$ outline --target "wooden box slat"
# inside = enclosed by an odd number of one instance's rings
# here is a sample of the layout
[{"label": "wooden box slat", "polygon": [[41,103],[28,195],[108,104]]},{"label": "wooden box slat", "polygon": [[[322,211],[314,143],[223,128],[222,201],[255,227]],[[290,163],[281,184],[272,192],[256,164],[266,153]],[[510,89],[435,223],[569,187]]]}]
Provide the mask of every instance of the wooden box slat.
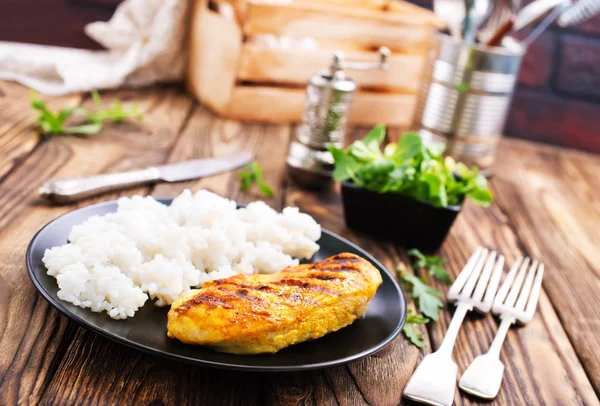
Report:
[{"label": "wooden box slat", "polygon": [[190,33],[187,84],[188,89],[202,102],[219,113],[225,112],[230,100],[233,88],[236,81],[236,71],[242,44],[242,34],[236,21],[221,15],[206,8],[207,0],[199,0],[194,3],[192,18],[194,22]]},{"label": "wooden box slat", "polygon": [[[422,53],[427,46],[435,20],[430,19],[428,14],[412,13],[408,15],[358,9],[327,6],[315,7],[311,4],[293,3],[288,4],[248,3],[243,28],[245,35],[268,34],[299,37],[308,36],[318,38],[336,39],[354,42],[374,49],[385,45],[393,51],[408,53]],[[345,10],[342,15],[338,10]]]},{"label": "wooden box slat", "polygon": [[[300,121],[303,109],[305,94],[305,89],[259,86],[247,86],[239,85],[234,88],[230,105],[226,115],[230,118],[243,121],[259,121],[279,123],[292,123]],[[352,105],[349,118],[350,123],[373,125],[384,123],[393,126],[400,126],[404,127],[410,125],[413,116],[415,104],[415,95],[391,93],[381,93],[365,91],[358,91]]]},{"label": "wooden box slat", "polygon": [[[411,122],[424,61],[424,54],[428,40],[437,21],[432,13],[412,5],[390,0],[334,0],[324,3],[313,0],[300,0],[286,4],[273,4],[241,0],[215,0],[212,5],[206,0],[195,0],[193,8],[187,87],[205,105],[222,115],[234,119],[283,123],[296,122],[301,119],[306,85],[311,75],[328,67],[334,50],[343,50],[350,60],[376,60],[375,49],[385,45],[393,50],[388,71],[347,72],[359,85],[359,91],[355,97],[350,116],[350,122],[367,125],[386,123],[390,125],[407,126]],[[267,46],[256,39],[263,34],[294,39],[310,36],[318,44],[316,49]]]},{"label": "wooden box slat", "polygon": [[[325,70],[332,60],[333,50],[327,49],[291,49],[275,48],[247,42],[243,45],[237,73],[238,80],[257,83],[305,86],[311,75],[320,70]],[[360,71],[348,71],[347,74],[362,88],[389,90],[393,90],[398,92],[413,93],[417,92],[424,63],[424,57],[420,55],[411,55],[393,54],[389,59],[390,68],[386,70]],[[349,60],[366,61],[375,61],[378,57],[377,53],[371,52],[352,51],[343,53]]]}]

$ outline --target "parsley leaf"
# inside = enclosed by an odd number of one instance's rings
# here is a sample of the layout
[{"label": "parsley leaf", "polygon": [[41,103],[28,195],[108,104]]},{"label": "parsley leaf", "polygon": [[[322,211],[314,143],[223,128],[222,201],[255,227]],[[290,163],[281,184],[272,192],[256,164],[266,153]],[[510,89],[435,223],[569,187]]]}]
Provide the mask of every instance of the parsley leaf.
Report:
[{"label": "parsley leaf", "polygon": [[402,331],[406,338],[414,345],[419,348],[423,348],[423,344],[424,342],[423,337],[419,329],[417,329],[414,325],[410,324],[405,324]]},{"label": "parsley leaf", "polygon": [[421,331],[415,325],[420,325],[427,324],[430,320],[417,314],[413,314],[412,310],[408,308],[408,314],[405,323],[403,327],[403,332],[405,336],[411,343],[419,348],[423,348],[424,340]]},{"label": "parsley leaf", "polygon": [[448,271],[441,265],[437,264],[433,264],[429,266],[429,272],[428,270],[429,275],[434,277],[439,280],[448,285],[452,282],[451,281]]},{"label": "parsley leaf", "polygon": [[274,196],[273,189],[269,185],[265,183],[263,176],[263,170],[255,160],[247,165],[245,167],[242,171],[237,174],[237,175],[241,180],[240,190],[245,191],[249,190],[252,186],[256,183],[261,194],[265,196],[270,197]]},{"label": "parsley leaf", "polygon": [[417,249],[412,249],[408,251],[408,255],[416,258],[417,260],[414,264],[414,269],[424,269],[428,270],[428,275],[434,277],[439,280],[446,284],[450,284],[451,280],[448,272],[443,265],[447,262],[440,257],[436,256],[426,256]]},{"label": "parsley leaf", "polygon": [[[142,115],[138,110],[136,106],[130,109],[124,108],[118,100],[114,100],[113,107],[104,110],[101,105],[101,100],[97,91],[92,91],[92,98],[96,107],[96,111],[90,111],[82,107],[77,109],[70,107],[64,108],[55,113],[50,110],[45,102],[38,98],[32,90],[30,98],[32,109],[38,112],[37,122],[44,133],[53,135],[68,134],[89,135],[98,133],[102,130],[104,120],[110,119],[117,123],[122,122],[125,118],[134,117],[141,121]],[[71,126],[67,126],[67,120],[76,114],[84,116],[89,123],[83,123],[79,125]]]},{"label": "parsley leaf", "polygon": [[[427,317],[417,314],[413,314],[409,309],[408,314],[403,330],[404,335],[411,343],[420,348],[423,348],[423,338],[420,330],[414,325],[419,324],[426,324],[431,320],[437,321],[439,318],[439,309],[443,307],[443,302],[439,299],[442,297],[442,293],[436,289],[427,285],[424,279],[416,276],[410,273],[398,265],[397,270],[402,281],[411,287],[411,296],[415,301],[420,312]],[[434,277],[443,281],[448,284],[450,281],[449,273],[443,267],[446,261],[440,257],[436,256],[426,256],[417,249],[412,249],[407,252],[409,256],[416,258],[413,267],[415,270],[422,269],[428,269],[428,277]]]},{"label": "parsley leaf", "polygon": [[430,319],[436,321],[439,319],[439,309],[443,307],[443,303],[440,299],[442,296],[441,292],[427,285],[423,280],[408,272],[399,268],[399,271],[404,282],[412,286],[411,297],[417,301],[419,311]]},{"label": "parsley leaf", "polygon": [[38,98],[33,91],[30,94],[31,108],[39,113],[37,120],[43,131],[48,134],[61,134],[65,133],[65,124],[67,120],[73,113],[74,109],[70,107],[64,108],[55,113],[50,110],[45,102]]},{"label": "parsley leaf", "polygon": [[123,122],[127,118],[136,118],[138,121],[142,119],[142,114],[135,105],[130,109],[122,107],[121,103],[118,99],[113,100],[113,106],[107,109],[102,109],[100,94],[95,90],[91,92],[94,103],[96,107],[96,112],[91,112],[84,109],[84,114],[87,119],[95,123],[100,123],[107,119],[113,120],[114,122],[119,123]]},{"label": "parsley leaf", "polygon": [[417,249],[411,249],[406,253],[410,256],[414,256],[417,260],[414,265],[414,267],[419,269],[421,268],[425,268],[427,264],[427,259],[423,253],[422,253]]}]

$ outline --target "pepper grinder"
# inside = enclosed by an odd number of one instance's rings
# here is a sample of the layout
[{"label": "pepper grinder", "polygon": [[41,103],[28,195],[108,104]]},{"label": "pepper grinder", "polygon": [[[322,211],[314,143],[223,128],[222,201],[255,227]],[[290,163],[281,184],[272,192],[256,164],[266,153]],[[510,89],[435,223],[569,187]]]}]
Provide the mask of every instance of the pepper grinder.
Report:
[{"label": "pepper grinder", "polygon": [[334,54],[328,71],[319,71],[310,78],[307,88],[301,124],[290,144],[286,163],[289,176],[300,185],[305,187],[322,189],[330,186],[334,164],[333,157],[327,149],[330,145],[343,148],[349,111],[356,88],[355,82],[345,74],[344,69],[363,70],[388,69],[387,60],[391,51],[386,47],[380,47],[379,52],[379,62],[368,62],[346,61],[341,51]]}]

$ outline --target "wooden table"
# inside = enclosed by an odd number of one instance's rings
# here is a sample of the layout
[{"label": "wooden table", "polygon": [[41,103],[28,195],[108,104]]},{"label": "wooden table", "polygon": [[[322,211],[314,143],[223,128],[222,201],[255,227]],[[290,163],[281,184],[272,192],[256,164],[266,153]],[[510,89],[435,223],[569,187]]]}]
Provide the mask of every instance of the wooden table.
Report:
[{"label": "wooden table", "polygon": [[[195,367],[158,358],[119,345],[75,325],[46,302],[29,281],[24,264],[25,248],[35,232],[47,222],[78,206],[116,198],[116,193],[69,206],[51,206],[37,198],[37,188],[48,178],[113,172],[199,157],[218,156],[245,149],[255,153],[277,195],[266,202],[278,209],[291,204],[313,215],[326,228],[343,235],[368,250],[392,271],[399,264],[410,265],[404,249],[353,233],[344,226],[339,193],[313,193],[301,190],[284,179],[284,161],[288,140],[294,129],[284,125],[243,124],[219,119],[174,87],[110,93],[128,102],[136,100],[145,114],[143,123],[107,127],[100,135],[84,138],[63,136],[46,138],[37,135],[26,89],[14,84],[0,82],[0,404],[47,404],[250,405],[289,404],[391,405],[400,403],[402,389],[421,356],[439,345],[451,317],[448,309],[427,331],[424,352],[408,344],[402,336],[378,354],[348,365],[313,372],[265,374],[237,372]],[[511,264],[519,255],[530,255],[546,262],[546,273],[537,316],[526,328],[511,329],[501,355],[506,370],[502,389],[494,403],[505,405],[599,405],[600,388],[600,249],[600,161],[599,156],[514,140],[503,140],[498,153],[498,164],[491,185],[497,200],[488,210],[467,204],[440,253],[449,260],[449,270],[455,276],[477,244],[497,248]],[[175,196],[186,188],[206,188],[244,203],[261,197],[239,191],[239,181],[232,172],[201,180],[177,184],[163,184],[126,191],[120,195],[149,194],[158,197]],[[498,323],[490,317],[468,317],[460,333],[454,355],[461,373],[473,358],[488,348]],[[90,99],[74,96],[50,99],[52,107],[90,103]],[[457,391],[456,405],[480,402]],[[351,135],[362,136],[365,132],[356,130]]]}]

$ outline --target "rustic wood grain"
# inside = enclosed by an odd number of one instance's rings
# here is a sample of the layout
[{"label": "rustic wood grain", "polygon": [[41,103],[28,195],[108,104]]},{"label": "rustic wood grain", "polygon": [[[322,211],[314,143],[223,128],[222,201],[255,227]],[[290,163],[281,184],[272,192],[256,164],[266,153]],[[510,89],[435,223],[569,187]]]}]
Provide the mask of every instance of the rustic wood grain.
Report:
[{"label": "rustic wood grain", "polygon": [[[546,271],[543,285],[558,316],[567,333],[590,380],[594,386],[596,394],[600,393],[600,357],[597,352],[600,347],[600,310],[596,304],[600,287],[600,253],[597,248],[600,243],[600,214],[598,210],[598,189],[577,186],[588,178],[573,178],[563,169],[574,165],[589,168],[590,173],[598,173],[598,156],[581,153],[572,156],[562,155],[560,149],[552,147],[541,147],[533,148],[531,144],[520,142],[513,142],[510,153],[504,155],[498,166],[499,173],[494,182],[497,192],[497,202],[504,212],[509,213],[513,231],[525,250],[531,255],[545,261]],[[520,174],[518,181],[504,176],[508,168]]]},{"label": "rustic wood grain", "polygon": [[[182,365],[155,357],[141,354],[88,332],[82,332],[73,343],[58,368],[55,377],[42,400],[44,404],[150,404],[154,402],[167,405],[194,404],[214,404],[251,405],[260,404],[262,374],[225,371]],[[248,132],[241,132],[239,126],[216,118],[204,108],[195,107],[165,161],[172,162],[203,157],[225,155],[242,150],[256,151],[258,158],[269,171],[266,181],[273,182],[273,175],[282,174],[281,168],[270,167],[268,162],[281,164],[280,159],[267,162],[268,154],[263,155],[260,145],[267,139],[276,141],[278,134],[287,138],[287,127],[269,127],[270,131],[263,131],[264,126],[258,125],[251,126]],[[171,197],[177,195],[187,188],[194,190],[206,188],[227,196],[236,197],[238,201],[245,201],[239,195],[239,183],[234,173],[226,173],[205,179],[174,184],[160,184],[153,189],[152,194],[158,197]],[[115,377],[129,377],[120,384],[115,384]],[[104,374],[98,374],[97,370],[103,370]]]},{"label": "rustic wood grain", "polygon": [[[40,140],[40,136],[34,128],[37,115],[33,113],[29,106],[30,100],[30,94],[19,85],[8,82],[0,82],[0,109],[3,119],[0,123],[0,149],[3,153],[0,157],[0,179],[4,178],[16,165],[34,149]],[[48,99],[48,107],[52,109],[58,109],[69,105],[76,106],[81,103],[82,97],[78,95]]]},{"label": "rustic wood grain", "polygon": [[[546,295],[542,293],[537,316],[526,328],[512,328],[501,352],[501,360],[506,366],[502,389],[496,400],[499,404],[510,404],[514,402],[521,404],[593,404],[597,399],[579,361],[573,357],[574,351],[551,306]],[[510,219],[506,217],[495,207],[491,209],[484,209],[468,204],[452,230],[451,234],[441,250],[442,256],[449,259],[449,269],[454,276],[460,271],[475,247],[481,245],[496,249],[506,257],[507,269],[522,252],[519,242],[513,238]],[[499,324],[491,317],[485,317],[469,314],[461,329],[453,357],[457,361],[460,375],[475,357],[487,351]],[[450,312],[443,312],[440,321],[431,325],[430,334],[434,348],[438,348],[447,329],[451,316]],[[456,404],[462,404],[466,397],[457,391],[455,398]],[[439,289],[445,292],[448,288],[437,283]],[[546,275],[550,272],[547,265]]]},{"label": "rustic wood grain", "polygon": [[[410,404],[401,398],[402,389],[417,362],[440,343],[452,314],[444,309],[440,321],[423,330],[427,343],[423,352],[408,344],[402,335],[379,353],[348,365],[310,372],[265,374],[225,371],[184,365],[141,353],[112,342],[76,326],[48,305],[28,281],[23,263],[25,248],[34,232],[51,219],[75,207],[136,193],[171,198],[187,188],[195,191],[203,187],[244,204],[261,198],[278,210],[289,204],[313,215],[326,228],[340,234],[369,251],[392,272],[398,264],[410,266],[404,249],[348,230],[344,224],[339,190],[307,193],[286,178],[284,162],[288,141],[295,128],[284,125],[246,124],[217,118],[174,87],[110,92],[127,103],[138,100],[145,115],[144,122],[107,127],[100,136],[88,138],[62,137],[40,140],[32,126],[26,89],[0,82],[0,149],[0,362],[0,404],[134,404],[157,405],[203,404],[260,405],[377,405]],[[492,405],[528,404],[598,405],[598,310],[595,305],[598,288],[598,256],[600,205],[598,197],[600,160],[595,156],[507,139],[500,147],[498,173],[491,182],[498,200],[489,210],[467,204],[441,251],[453,275],[459,272],[474,247],[481,244],[501,250],[509,262],[526,253],[546,262],[546,277],[536,318],[525,328],[511,329],[500,358],[507,365],[502,390]],[[266,200],[255,191],[241,192],[235,171],[195,181],[138,188],[83,201],[77,205],[52,207],[36,198],[37,187],[49,177],[95,174],[201,157],[225,155],[242,150],[253,151],[276,195]],[[468,317],[458,338],[454,355],[461,373],[473,357],[487,350],[498,325],[492,317]],[[456,404],[490,404],[457,392]],[[76,98],[49,99],[53,106],[80,102]],[[351,131],[350,138],[362,137],[364,130]],[[390,139],[398,138],[399,130],[390,131]]]},{"label": "rustic wood grain", "polygon": [[[159,153],[161,148],[168,147],[168,140],[174,141],[179,130],[178,126],[184,121],[192,102],[177,90],[154,90],[141,105],[141,109],[150,113],[146,120],[146,125],[156,126],[161,139],[157,147],[148,154],[141,153],[135,160],[129,157],[130,150],[137,146],[138,142],[127,142],[135,138],[130,131],[119,137],[119,127],[110,127],[101,135],[89,138],[67,137],[55,137],[41,142],[21,164],[15,167],[1,184],[0,203],[0,248],[2,267],[0,283],[3,287],[0,320],[0,345],[2,352],[0,359],[0,404],[37,403],[52,379],[58,363],[67,350],[75,332],[72,323],[68,323],[42,299],[28,279],[24,265],[24,254],[29,241],[35,232],[48,221],[73,208],[73,206],[50,206],[36,198],[36,190],[43,181],[53,176],[67,176],[93,174],[117,168],[130,169],[145,160],[144,165],[159,163],[167,153]],[[147,132],[141,131],[137,134],[148,139]],[[129,193],[145,192],[140,188]],[[89,200],[78,205],[84,205],[94,200]],[[159,123],[154,117],[163,118]],[[27,103],[22,108],[29,109]],[[174,104],[173,99],[180,101]]]},{"label": "rustic wood grain", "polygon": [[167,406],[224,404],[239,405],[259,405],[259,392],[254,389],[260,386],[261,375],[196,367],[140,353],[108,340],[84,329],[79,329],[41,402],[48,405],[76,405],[87,404],[110,405],[163,405]]}]

